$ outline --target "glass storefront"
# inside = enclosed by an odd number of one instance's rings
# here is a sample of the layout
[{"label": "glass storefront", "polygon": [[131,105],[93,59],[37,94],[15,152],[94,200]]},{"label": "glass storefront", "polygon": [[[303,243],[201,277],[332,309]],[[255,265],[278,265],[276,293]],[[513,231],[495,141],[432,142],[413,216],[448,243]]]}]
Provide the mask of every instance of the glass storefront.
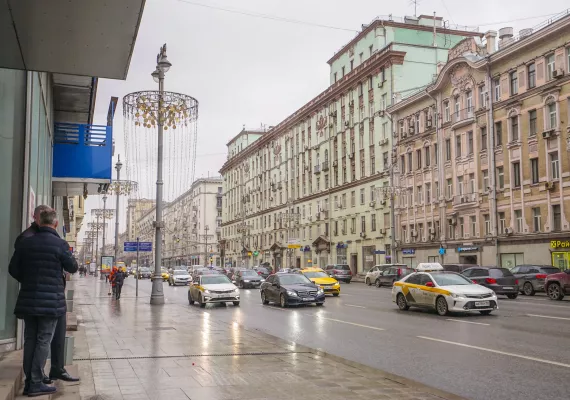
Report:
[{"label": "glass storefront", "polygon": [[570,268],[570,252],[564,251],[553,251],[552,254],[552,265],[562,270],[566,270]]}]

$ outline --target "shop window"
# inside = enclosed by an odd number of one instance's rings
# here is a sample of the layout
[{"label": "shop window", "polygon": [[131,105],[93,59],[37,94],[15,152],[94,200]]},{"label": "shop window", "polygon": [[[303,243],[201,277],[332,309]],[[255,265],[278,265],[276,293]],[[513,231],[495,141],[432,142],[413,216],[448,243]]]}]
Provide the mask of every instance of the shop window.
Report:
[{"label": "shop window", "polygon": [[509,268],[509,269],[517,265],[525,264],[524,263],[524,253],[501,253],[500,256],[501,263],[501,267],[505,268]]}]

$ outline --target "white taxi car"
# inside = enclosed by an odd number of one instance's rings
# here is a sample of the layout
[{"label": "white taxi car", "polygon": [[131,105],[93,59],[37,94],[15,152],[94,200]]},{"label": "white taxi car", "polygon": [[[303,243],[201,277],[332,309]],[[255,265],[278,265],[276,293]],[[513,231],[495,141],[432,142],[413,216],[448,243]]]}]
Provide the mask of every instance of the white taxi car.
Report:
[{"label": "white taxi car", "polygon": [[439,315],[445,315],[451,312],[463,312],[478,311],[485,316],[498,308],[497,296],[493,291],[483,286],[474,283],[470,280],[455,272],[443,271],[443,267],[437,263],[421,263],[415,268],[415,272],[394,283],[392,290],[392,299],[401,310],[408,310],[411,306],[435,309]]},{"label": "white taxi car", "polygon": [[230,280],[227,276],[219,274],[208,274],[204,275],[199,275],[196,281],[195,281],[189,286],[188,297],[189,304],[192,305],[195,301],[199,304],[201,308],[205,307],[207,303],[223,303],[232,302],[234,306],[239,306],[240,302],[240,291]]}]

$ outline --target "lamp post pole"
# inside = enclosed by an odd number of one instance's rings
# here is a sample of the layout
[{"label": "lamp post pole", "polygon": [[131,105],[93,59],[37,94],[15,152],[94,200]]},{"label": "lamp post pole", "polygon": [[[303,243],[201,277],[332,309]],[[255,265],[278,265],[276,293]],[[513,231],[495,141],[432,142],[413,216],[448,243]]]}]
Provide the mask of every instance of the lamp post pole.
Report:
[{"label": "lamp post pole", "polygon": [[[115,232],[114,253],[114,262],[117,266],[118,249],[119,229],[119,205],[120,187],[117,185],[115,192],[116,197],[115,214],[116,219],[115,222]],[[118,159],[115,167],[117,171],[117,183],[121,182],[120,181],[120,172],[122,165],[119,154]],[[137,254],[138,256],[138,251]]]},{"label": "lamp post pole", "polygon": [[158,305],[164,304],[163,282],[161,276],[162,252],[162,229],[164,225],[163,218],[163,122],[163,106],[164,84],[165,73],[169,70],[171,64],[168,60],[166,54],[166,43],[161,49],[157,57],[157,65],[155,70],[152,74],[154,80],[159,82],[159,94],[157,118],[158,143],[157,166],[156,199],[155,241],[155,267],[154,276],[152,282],[152,289],[150,303]]},{"label": "lamp post pole", "polygon": [[211,267],[211,264],[209,264],[208,249],[208,234],[209,228],[207,224],[204,229],[205,233],[205,265],[210,265]]},{"label": "lamp post pole", "polygon": [[[96,219],[96,243],[95,250],[96,254],[95,255],[96,265],[100,266],[99,267],[99,275],[103,274],[102,273],[101,266],[102,268],[100,261],[99,263],[99,259],[98,254],[99,254],[98,250],[99,240],[98,242],[99,236],[98,237],[99,229],[99,214],[97,214]],[[96,269],[96,278],[97,276],[97,267]]]},{"label": "lamp post pole", "polygon": [[[106,204],[107,196],[105,193],[102,198],[103,202],[103,211],[102,215],[103,219],[103,223],[102,244],[102,252],[101,256],[104,257],[105,255],[105,249],[106,229],[106,225],[105,221],[106,217]],[[102,272],[100,275],[100,279],[103,280],[104,278]],[[101,264],[101,269],[102,267],[102,262]]]}]

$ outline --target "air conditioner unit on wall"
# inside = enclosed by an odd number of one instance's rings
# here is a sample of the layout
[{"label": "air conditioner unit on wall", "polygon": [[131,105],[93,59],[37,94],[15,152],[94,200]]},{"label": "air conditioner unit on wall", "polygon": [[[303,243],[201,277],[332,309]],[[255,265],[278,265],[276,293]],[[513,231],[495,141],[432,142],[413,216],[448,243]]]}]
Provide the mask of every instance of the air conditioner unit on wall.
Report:
[{"label": "air conditioner unit on wall", "polygon": [[552,75],[553,77],[554,78],[558,78],[556,79],[563,77],[564,73],[564,69],[560,68],[554,70]]}]

